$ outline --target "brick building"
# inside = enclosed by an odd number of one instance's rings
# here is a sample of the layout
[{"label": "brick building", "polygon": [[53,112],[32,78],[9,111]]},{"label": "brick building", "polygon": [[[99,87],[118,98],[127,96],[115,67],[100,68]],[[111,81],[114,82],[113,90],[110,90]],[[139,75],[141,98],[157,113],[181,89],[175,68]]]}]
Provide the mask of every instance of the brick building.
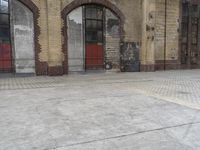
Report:
[{"label": "brick building", "polygon": [[0,0],[0,72],[21,73],[33,73],[37,75],[61,75],[73,72],[81,72],[90,70],[121,71],[135,72],[140,71],[151,71],[168,69],[195,68],[200,68],[200,32],[199,30],[200,4],[199,0]]}]

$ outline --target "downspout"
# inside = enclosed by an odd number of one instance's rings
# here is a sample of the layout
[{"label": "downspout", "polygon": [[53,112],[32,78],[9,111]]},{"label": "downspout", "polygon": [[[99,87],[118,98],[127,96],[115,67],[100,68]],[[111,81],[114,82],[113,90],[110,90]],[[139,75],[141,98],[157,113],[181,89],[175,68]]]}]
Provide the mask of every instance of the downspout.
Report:
[{"label": "downspout", "polygon": [[164,34],[164,70],[166,70],[166,52],[167,46],[166,48],[167,44],[166,46],[167,42],[167,0],[165,0],[165,21]]}]

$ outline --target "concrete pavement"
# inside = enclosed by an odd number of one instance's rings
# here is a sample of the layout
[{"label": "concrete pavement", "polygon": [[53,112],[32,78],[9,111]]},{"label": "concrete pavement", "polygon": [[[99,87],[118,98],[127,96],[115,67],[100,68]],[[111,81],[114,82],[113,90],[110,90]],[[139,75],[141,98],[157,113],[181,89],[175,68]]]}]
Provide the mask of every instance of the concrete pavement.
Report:
[{"label": "concrete pavement", "polygon": [[200,149],[200,88],[200,70],[186,70],[184,71],[175,71],[144,73],[106,73],[96,74],[74,75],[59,77],[36,77],[6,78],[0,78],[0,150],[97,150],[192,150],[196,150]]}]

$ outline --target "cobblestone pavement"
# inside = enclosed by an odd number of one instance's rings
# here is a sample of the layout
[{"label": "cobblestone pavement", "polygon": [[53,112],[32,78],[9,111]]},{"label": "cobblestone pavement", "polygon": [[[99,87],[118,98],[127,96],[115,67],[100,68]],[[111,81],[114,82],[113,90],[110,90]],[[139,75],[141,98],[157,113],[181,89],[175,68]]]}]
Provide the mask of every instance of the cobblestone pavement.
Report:
[{"label": "cobblestone pavement", "polygon": [[63,76],[61,77],[10,77],[8,78],[0,77],[0,150],[99,150],[200,150],[200,70],[181,70],[177,71],[156,72],[144,73],[107,73]]}]

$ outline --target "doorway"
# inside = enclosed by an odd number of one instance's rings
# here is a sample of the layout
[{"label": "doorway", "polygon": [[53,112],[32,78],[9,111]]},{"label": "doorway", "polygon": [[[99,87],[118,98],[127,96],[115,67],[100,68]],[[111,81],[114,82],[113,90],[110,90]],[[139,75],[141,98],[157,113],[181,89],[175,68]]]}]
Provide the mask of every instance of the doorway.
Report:
[{"label": "doorway", "polygon": [[83,72],[93,70],[102,71],[109,71],[114,70],[118,71],[120,68],[120,41],[121,37],[120,26],[120,18],[112,11],[105,7],[101,5],[91,4],[88,4],[78,7],[72,11],[66,16],[67,34],[67,62],[68,72],[72,73],[75,72]]},{"label": "doorway", "polygon": [[104,67],[104,53],[103,34],[103,7],[96,5],[86,5],[85,8],[85,48],[86,52],[85,57],[85,64],[86,70],[94,70],[103,69]]}]

